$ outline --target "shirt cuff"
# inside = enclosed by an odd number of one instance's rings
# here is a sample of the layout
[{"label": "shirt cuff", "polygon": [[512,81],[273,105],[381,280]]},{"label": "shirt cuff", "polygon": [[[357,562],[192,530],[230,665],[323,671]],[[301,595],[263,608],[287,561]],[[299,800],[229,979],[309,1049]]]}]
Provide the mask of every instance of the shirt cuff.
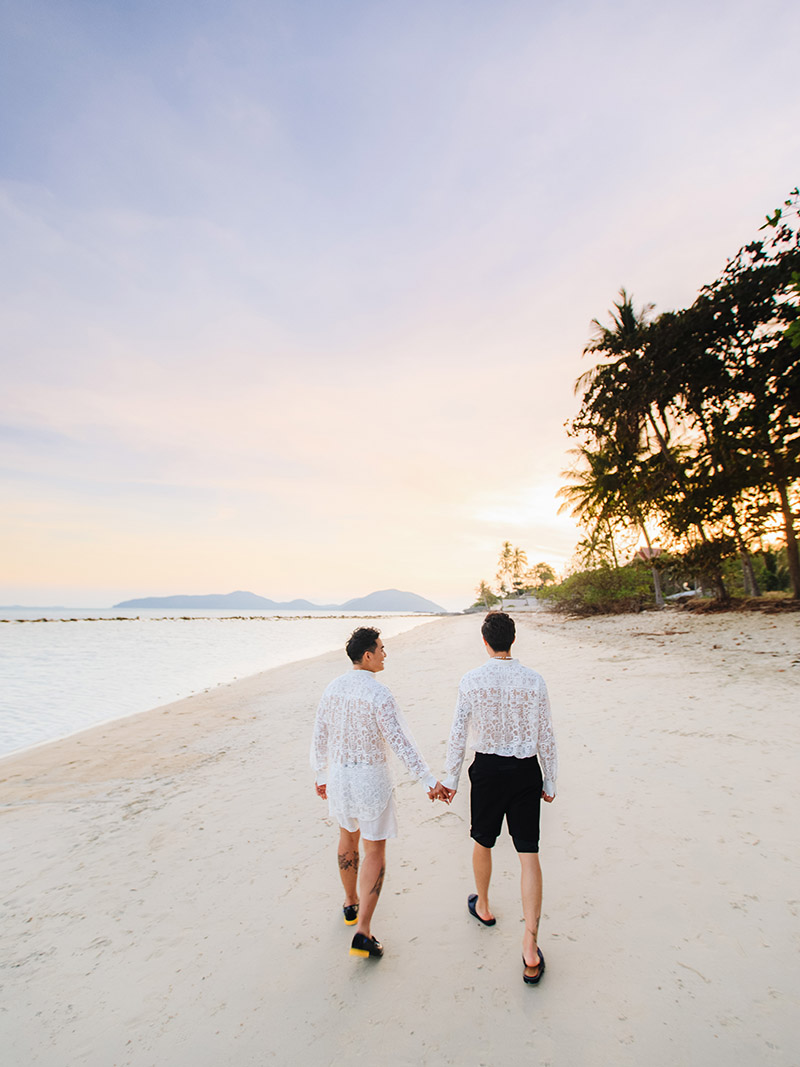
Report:
[{"label": "shirt cuff", "polygon": [[438,779],[430,773],[420,780],[420,781],[427,795],[430,789],[436,786]]},{"label": "shirt cuff", "polygon": [[556,796],[556,786],[554,781],[547,779],[545,779],[543,783],[543,793],[549,796]]},{"label": "shirt cuff", "polygon": [[315,783],[320,786],[327,784],[327,772],[325,771],[320,773],[315,776]]},{"label": "shirt cuff", "polygon": [[443,775],[440,779],[445,788],[457,790],[459,777],[458,775]]}]

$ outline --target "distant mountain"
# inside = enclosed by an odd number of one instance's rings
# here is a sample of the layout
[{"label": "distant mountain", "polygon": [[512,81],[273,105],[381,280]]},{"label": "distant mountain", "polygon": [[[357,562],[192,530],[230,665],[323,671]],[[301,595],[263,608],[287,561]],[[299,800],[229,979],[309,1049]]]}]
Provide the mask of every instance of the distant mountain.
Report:
[{"label": "distant mountain", "polygon": [[350,600],[340,606],[342,610],[353,611],[386,611],[443,613],[446,609],[414,593],[391,589],[371,593],[367,596]]},{"label": "distant mountain", "polygon": [[238,591],[227,594],[181,595],[132,599],[115,604],[113,608],[206,609],[239,610],[274,609],[316,611],[323,610],[444,613],[445,609],[431,601],[413,593],[390,589],[372,593],[365,597],[352,599],[341,605],[318,605],[304,599],[296,599],[289,602],[277,602],[246,591]]},{"label": "distant mountain", "polygon": [[280,605],[273,601],[245,591],[238,591],[227,594],[188,595],[176,595],[164,597],[148,597],[129,600],[113,605],[114,608],[175,608],[198,609],[249,609],[286,607],[288,605]]}]

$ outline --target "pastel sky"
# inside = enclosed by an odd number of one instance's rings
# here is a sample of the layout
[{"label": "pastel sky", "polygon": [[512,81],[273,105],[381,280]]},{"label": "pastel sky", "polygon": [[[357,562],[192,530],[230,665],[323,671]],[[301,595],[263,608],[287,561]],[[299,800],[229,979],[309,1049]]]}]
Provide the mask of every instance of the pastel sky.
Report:
[{"label": "pastel sky", "polygon": [[594,317],[604,318],[621,285],[659,310],[687,305],[800,179],[799,5],[794,2],[647,2],[419,0],[4,0],[0,9],[0,191],[2,386],[0,393],[0,603],[102,606],[131,596],[252,590],[265,596],[333,602],[390,586],[412,590],[455,609],[470,602],[479,579],[491,579],[505,538],[562,569],[572,555],[578,534],[555,498],[570,445],[563,428],[578,406],[572,392]]}]

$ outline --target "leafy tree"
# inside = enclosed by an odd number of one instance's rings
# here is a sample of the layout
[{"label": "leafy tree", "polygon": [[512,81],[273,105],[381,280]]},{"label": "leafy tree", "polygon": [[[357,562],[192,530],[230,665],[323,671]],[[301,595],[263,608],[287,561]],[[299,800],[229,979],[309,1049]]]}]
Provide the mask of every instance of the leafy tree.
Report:
[{"label": "leafy tree", "polygon": [[[743,247],[713,283],[705,287],[690,308],[652,318],[652,304],[638,310],[624,288],[612,308],[610,327],[593,320],[593,338],[584,350],[600,361],[577,382],[583,401],[569,432],[579,440],[578,462],[561,494],[588,531],[582,550],[587,554],[606,553],[618,565],[617,539],[627,530],[638,528],[651,551],[647,526],[656,526],[665,540],[712,581],[720,598],[727,598],[721,564],[734,553],[739,555],[745,590],[755,595],[759,590],[751,549],[780,522],[793,594],[800,598],[800,555],[797,526],[798,490],[800,483],[800,357],[797,352],[800,321],[800,243],[790,219],[799,217],[800,189],[794,189],[791,198],[767,220],[768,236]],[[658,598],[658,574],[652,573]]]},{"label": "leafy tree", "polygon": [[[654,305],[647,305],[637,312],[632,299],[623,287],[611,313],[611,328],[593,320],[594,336],[584,353],[603,356],[603,360],[579,379],[575,389],[584,389],[583,403],[570,431],[584,441],[576,452],[584,466],[574,470],[575,482],[562,491],[575,515],[594,523],[593,540],[603,531],[617,561],[614,546],[614,527],[635,525],[646,542],[648,559],[655,557],[648,530],[648,520],[664,508],[676,485],[685,487],[686,481],[679,459],[679,450],[670,443],[671,429],[664,400],[663,377],[649,357],[648,342],[652,329],[650,318]],[[664,606],[658,569],[654,564],[651,569],[656,604]],[[720,579],[721,595],[726,595]]]},{"label": "leafy tree", "polygon": [[499,599],[488,584],[482,580],[476,590],[476,600],[472,607],[485,607],[487,611],[499,602]]},{"label": "leafy tree", "polygon": [[728,263],[720,278],[703,290],[690,311],[694,322],[695,350],[701,349],[714,377],[710,385],[707,378],[700,386],[698,402],[714,421],[717,438],[734,447],[746,487],[759,491],[762,498],[772,501],[781,518],[793,595],[800,598],[800,561],[794,500],[800,475],[800,359],[786,330],[798,321],[798,295],[793,278],[800,266],[800,233],[783,224],[768,240],[750,242]]},{"label": "leafy tree", "polygon": [[[785,224],[786,215],[800,217],[800,187],[795,187],[792,191],[789,198],[784,202],[784,208],[777,208],[772,216],[767,216],[765,224],[759,229],[763,230],[769,227],[775,227]],[[800,317],[789,324],[786,330],[786,336],[794,348],[800,347]],[[792,271],[792,287],[796,295],[800,297],[800,272]],[[789,211],[784,211],[785,207]]]},{"label": "leafy tree", "polygon": [[525,577],[526,581],[526,588],[534,590],[540,589],[555,582],[556,578],[556,574],[553,568],[545,562],[539,562],[532,567],[527,573]]}]

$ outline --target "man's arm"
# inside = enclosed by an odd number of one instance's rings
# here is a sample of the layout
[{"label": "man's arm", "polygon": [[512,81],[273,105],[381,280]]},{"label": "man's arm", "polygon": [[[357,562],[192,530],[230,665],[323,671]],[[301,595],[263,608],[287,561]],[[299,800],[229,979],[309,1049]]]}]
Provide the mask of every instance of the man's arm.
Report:
[{"label": "man's arm", "polygon": [[537,752],[542,769],[543,781],[542,799],[549,803],[553,800],[556,794],[556,784],[558,769],[557,752],[551,717],[548,691],[546,685],[542,679],[537,703],[538,719]]},{"label": "man's arm", "polygon": [[459,779],[466,751],[467,734],[471,708],[470,702],[466,693],[460,684],[458,696],[449,738],[444,772],[442,780],[451,801],[457,790]]},{"label": "man's arm", "polygon": [[415,778],[421,781],[431,799],[436,798],[430,794],[437,791],[441,784],[432,774],[420,752],[393,696],[387,691],[386,697],[376,711],[376,720],[385,740]]},{"label": "man's arm", "polygon": [[327,800],[326,784],[327,780],[328,746],[328,729],[324,711],[325,699],[324,694],[317,709],[310,751],[310,764],[315,773],[315,788],[318,796]]}]

